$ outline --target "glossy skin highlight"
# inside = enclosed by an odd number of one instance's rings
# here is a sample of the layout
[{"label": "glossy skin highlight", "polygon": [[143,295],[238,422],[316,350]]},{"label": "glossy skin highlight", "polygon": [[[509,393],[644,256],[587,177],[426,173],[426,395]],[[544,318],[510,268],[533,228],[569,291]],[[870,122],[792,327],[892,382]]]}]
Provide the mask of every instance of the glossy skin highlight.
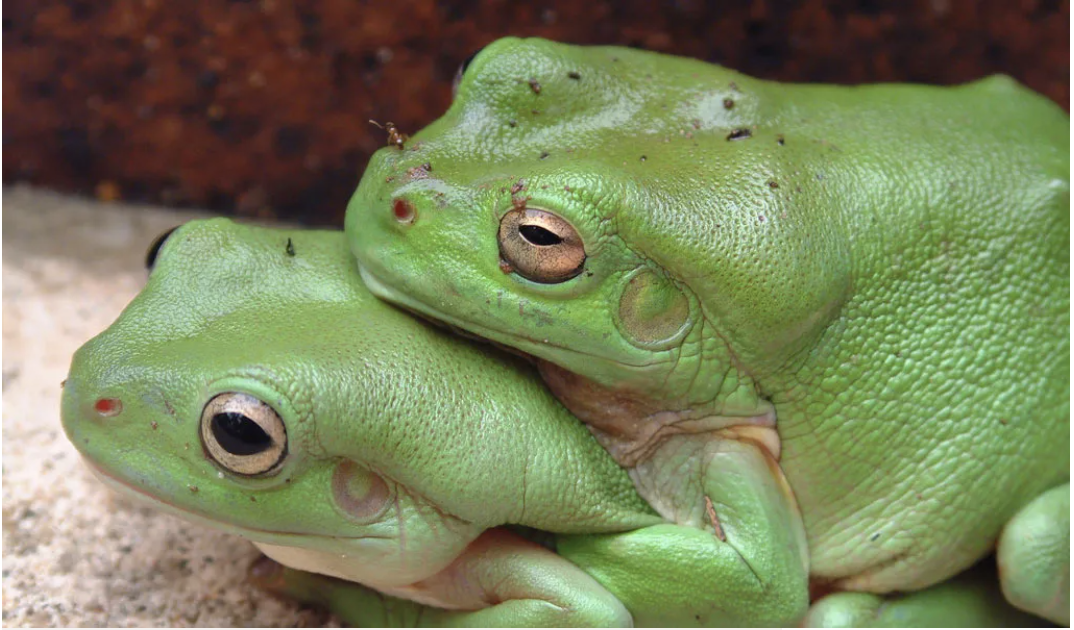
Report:
[{"label": "glossy skin highlight", "polygon": [[[274,592],[327,606],[352,625],[755,625],[772,620],[773,610],[751,583],[738,584],[733,600],[715,599],[710,585],[722,579],[720,552],[709,532],[661,521],[638,497],[625,473],[540,385],[536,374],[522,362],[439,331],[373,299],[359,280],[341,233],[268,230],[217,220],[187,224],[160,248],[146,288],[115,324],[76,353],[64,391],[63,426],[90,466],[111,487],[178,516],[246,537],[285,566],[266,559],[251,568],[251,579]],[[884,623],[1026,625],[1027,619],[1006,606],[976,607],[999,592],[995,577],[939,585],[882,610],[876,596],[847,593],[824,599],[810,618],[827,625]],[[545,530],[556,554],[503,524],[520,524]]]},{"label": "glossy skin highlight", "polygon": [[[283,590],[318,579],[293,568],[347,580],[354,598],[378,603],[350,613],[350,623],[363,624],[387,614],[418,614],[424,609],[444,623],[624,625],[634,617],[616,597],[571,562],[499,526],[519,525],[564,535],[627,532],[662,522],[635,493],[627,476],[543,387],[525,363],[457,339],[374,299],[363,287],[341,232],[296,232],[242,226],[223,219],[185,224],[160,249],[146,288],[111,327],[76,352],[63,394],[63,428],[91,466],[109,486],[179,516],[244,536],[291,569],[282,585],[262,566],[257,579]],[[264,448],[257,429],[233,415],[257,419],[273,445]]]},{"label": "glossy skin highlight", "polygon": [[[755,579],[769,589],[769,601],[791,602],[811,583],[873,593],[925,588],[967,567],[993,549],[1004,525],[1036,496],[1069,496],[1069,120],[1057,106],[1000,75],[958,87],[790,85],[761,81],[717,66],[634,50],[504,38],[483,50],[462,73],[455,101],[441,120],[374,156],[348,208],[347,231],[365,280],[378,297],[537,357],[549,387],[627,469],[641,494],[667,520],[713,532],[726,564],[715,591]],[[550,213],[574,230],[530,244],[525,259],[501,233],[507,219],[522,210]],[[533,261],[543,246],[569,255],[576,235],[585,256],[581,270]],[[398,222],[390,209],[400,200],[413,210],[412,221]],[[1027,607],[1062,623],[1070,606],[1040,609]],[[769,503],[745,508],[738,501],[759,495]],[[1069,529],[1052,533],[1069,548]],[[1042,572],[1066,570],[1045,563],[1033,566]]]}]

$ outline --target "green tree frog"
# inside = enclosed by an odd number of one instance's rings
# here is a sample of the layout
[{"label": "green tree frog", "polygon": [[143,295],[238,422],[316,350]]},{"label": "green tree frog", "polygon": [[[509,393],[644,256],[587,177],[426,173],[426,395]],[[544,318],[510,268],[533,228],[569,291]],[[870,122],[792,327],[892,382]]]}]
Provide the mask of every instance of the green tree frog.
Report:
[{"label": "green tree frog", "polygon": [[886,593],[926,588],[968,567],[998,545],[1005,576],[1014,576],[1004,545],[1022,539],[1003,530],[1019,510],[1065,515],[1057,521],[1037,520],[1034,552],[1019,556],[1032,566],[1004,591],[1015,604],[1061,623],[1069,623],[1069,194],[1069,119],[1059,107],[1000,75],[957,87],[793,85],[755,79],[719,66],[637,50],[508,38],[489,45],[460,70],[454,102],[441,119],[374,155],[348,208],[346,227],[365,282],[378,297],[534,357],[549,387],[629,472],[640,494],[668,521],[708,531],[720,577],[707,587],[715,599],[742,601],[771,623],[789,623],[805,589]]}]

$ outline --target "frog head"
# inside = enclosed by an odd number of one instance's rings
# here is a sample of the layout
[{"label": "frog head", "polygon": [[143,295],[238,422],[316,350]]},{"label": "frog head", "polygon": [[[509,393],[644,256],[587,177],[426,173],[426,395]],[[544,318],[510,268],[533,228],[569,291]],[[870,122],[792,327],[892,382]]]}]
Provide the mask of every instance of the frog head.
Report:
[{"label": "frog head", "polygon": [[[348,207],[347,231],[368,287],[381,298],[537,357],[634,400],[658,399],[657,408],[683,408],[712,403],[717,414],[765,414],[766,404],[757,397],[758,381],[797,353],[841,296],[830,272],[812,253],[831,236],[820,225],[783,213],[786,193],[774,187],[774,159],[784,147],[779,127],[756,128],[766,83],[697,61],[620,48],[576,47],[540,40],[502,39],[484,49],[460,71],[454,102],[444,116],[409,139],[377,152]],[[826,260],[838,271],[837,253]]]},{"label": "frog head", "polygon": [[[373,298],[362,285],[342,233],[287,231],[242,226],[223,219],[185,224],[166,239],[156,258],[146,287],[111,327],[77,351],[64,387],[62,417],[67,434],[96,473],[112,487],[175,514],[247,537],[284,564],[382,587],[408,584],[441,570],[486,528],[510,522],[563,531],[626,528],[647,513],[625,477],[584,431],[545,391],[529,367],[433,328]],[[590,486],[591,508],[542,480],[559,476],[562,484]],[[528,474],[543,475],[531,484],[524,483]]]}]

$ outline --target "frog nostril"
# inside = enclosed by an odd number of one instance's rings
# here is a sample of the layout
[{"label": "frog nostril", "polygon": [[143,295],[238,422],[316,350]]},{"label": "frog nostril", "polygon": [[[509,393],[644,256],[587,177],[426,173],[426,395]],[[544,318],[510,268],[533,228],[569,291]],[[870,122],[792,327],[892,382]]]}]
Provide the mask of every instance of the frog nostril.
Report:
[{"label": "frog nostril", "polygon": [[392,205],[392,212],[397,222],[404,224],[412,224],[416,218],[416,210],[412,203],[403,199],[395,199]]},{"label": "frog nostril", "polygon": [[101,398],[96,401],[94,405],[94,409],[101,417],[110,417],[115,416],[122,412],[123,407],[122,400],[115,398]]}]

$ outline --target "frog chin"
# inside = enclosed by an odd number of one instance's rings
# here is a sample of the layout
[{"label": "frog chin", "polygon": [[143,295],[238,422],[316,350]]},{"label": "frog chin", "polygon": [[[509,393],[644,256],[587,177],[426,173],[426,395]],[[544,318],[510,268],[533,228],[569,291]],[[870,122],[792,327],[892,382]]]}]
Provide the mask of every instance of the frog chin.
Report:
[{"label": "frog chin", "polygon": [[416,570],[403,563],[398,565],[376,558],[371,558],[363,553],[353,553],[350,547],[344,546],[335,551],[266,543],[254,540],[253,544],[266,555],[280,564],[302,571],[320,574],[362,584],[383,591],[404,587],[429,577],[442,567],[422,566]]},{"label": "frog chin", "polygon": [[[202,526],[247,538],[256,544],[260,542],[289,547],[308,546],[318,539],[328,540],[328,537],[295,532],[284,532],[239,526],[212,517],[167,501],[134,485],[87,457],[82,458],[94,475],[103,483],[111,489],[142,504]],[[333,540],[361,542],[366,537],[334,537]],[[192,486],[191,493],[196,490]]]},{"label": "frog chin", "polygon": [[128,496],[141,503],[193,523],[248,539],[260,550],[278,563],[300,570],[323,574],[363,584],[379,590],[401,588],[426,578],[447,566],[453,558],[449,557],[432,561],[410,562],[398,538],[374,536],[322,536],[290,532],[282,532],[238,526],[212,518],[165,501],[129,483],[88,458],[83,457],[89,468],[105,485],[124,496]]}]

